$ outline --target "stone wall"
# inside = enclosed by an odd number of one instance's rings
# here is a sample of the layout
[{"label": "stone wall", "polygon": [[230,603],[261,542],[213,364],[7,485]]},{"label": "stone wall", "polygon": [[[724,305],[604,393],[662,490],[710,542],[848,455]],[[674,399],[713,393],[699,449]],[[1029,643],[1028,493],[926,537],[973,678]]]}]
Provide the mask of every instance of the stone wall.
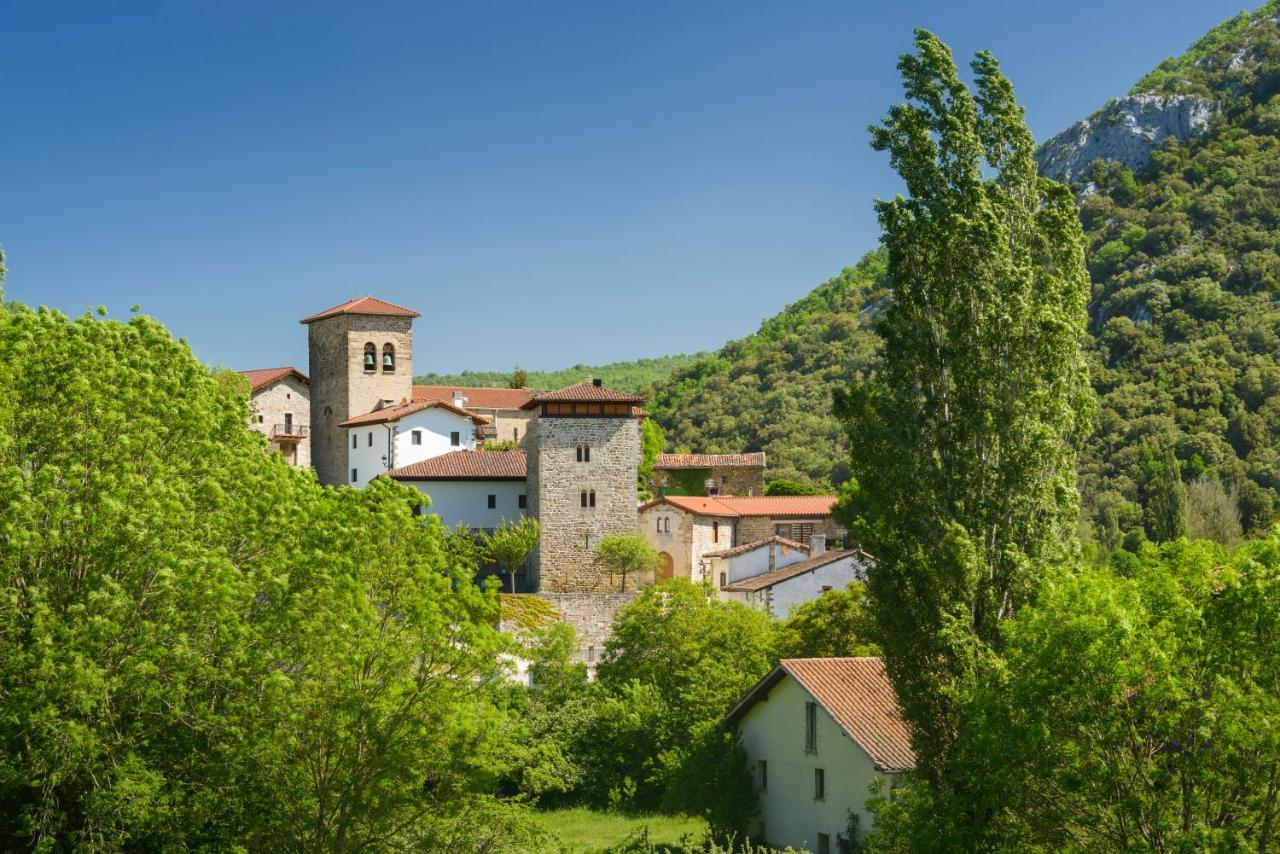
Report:
[{"label": "stone wall", "polygon": [[[636,474],[641,456],[639,419],[624,417],[538,417],[530,422],[528,468],[529,510],[542,524],[542,539],[534,558],[536,591],[561,593],[570,592],[609,591],[616,581],[595,561],[594,552],[603,536],[631,533],[638,532]],[[595,491],[595,507],[582,508],[580,497],[583,491]],[[590,462],[577,462],[576,447],[583,444],[590,446]]]},{"label": "stone wall", "polygon": [[638,524],[641,532],[655,549],[672,556],[672,577],[693,580],[696,569],[693,557],[693,515],[668,504],[658,503],[639,513]]},{"label": "stone wall", "polygon": [[[697,471],[704,472],[706,477],[715,480],[717,494],[722,495],[752,496],[764,494],[765,468],[761,466],[733,466],[702,469]],[[663,494],[663,490],[673,482],[668,470],[655,469],[650,479],[652,489],[655,495]],[[703,487],[694,494],[701,495],[709,494],[709,490]]]},{"label": "stone wall", "polygon": [[[412,398],[412,318],[370,315],[336,315],[309,324],[309,370],[311,381],[311,455],[320,483],[340,484],[348,482],[346,435],[338,425],[354,415],[372,411],[380,399],[398,402]],[[383,346],[389,342],[395,348],[396,364],[394,373],[384,373],[381,367]],[[365,343],[374,343],[377,357],[377,369],[371,373],[364,370]]]},{"label": "stone wall", "polygon": [[[309,386],[295,375],[289,374],[282,379],[267,386],[252,394],[250,401],[251,418],[249,427],[267,436],[273,449],[283,454],[292,465],[307,466],[311,464],[309,428],[310,418]],[[297,442],[271,438],[274,428],[284,429],[286,413],[292,416],[291,422],[295,431],[303,435]]]},{"label": "stone wall", "polygon": [[551,603],[561,615],[562,621],[573,627],[578,637],[580,658],[590,665],[594,665],[599,659],[611,632],[613,620],[621,608],[635,600],[637,593],[541,593],[537,595]]},{"label": "stone wall", "polygon": [[813,524],[813,536],[826,536],[828,541],[846,538],[847,531],[831,517],[813,519],[797,519],[758,517],[743,517],[737,521],[737,544],[742,545],[768,538],[775,534],[775,526],[779,524],[808,523]]}]

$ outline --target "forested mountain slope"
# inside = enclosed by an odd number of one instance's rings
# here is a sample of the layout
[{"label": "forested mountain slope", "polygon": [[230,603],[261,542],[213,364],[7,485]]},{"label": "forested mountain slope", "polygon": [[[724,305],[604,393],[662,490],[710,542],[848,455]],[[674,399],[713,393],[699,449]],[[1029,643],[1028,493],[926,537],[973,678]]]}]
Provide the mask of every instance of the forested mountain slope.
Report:
[{"label": "forested mountain slope", "polygon": [[[675,355],[611,363],[603,365],[577,365],[557,371],[527,371],[526,386],[539,389],[556,389],[581,382],[587,377],[602,379],[607,386],[616,390],[634,393],[707,355],[702,353],[687,355]],[[468,370],[455,374],[428,373],[414,377],[415,383],[425,385],[453,385],[465,387],[506,387],[511,380],[514,372]]]},{"label": "forested mountain slope", "polygon": [[[1143,164],[1095,164],[1076,179],[1094,286],[1090,310],[1094,384],[1100,398],[1096,432],[1082,456],[1080,481],[1087,515],[1102,538],[1113,545],[1151,531],[1160,500],[1152,497],[1179,479],[1187,484],[1191,522],[1230,538],[1237,510],[1245,530],[1262,531],[1275,519],[1280,469],[1280,98],[1280,7],[1274,2],[1215,28],[1181,57],[1166,61],[1136,85],[1134,93],[1191,97],[1212,102],[1212,117],[1193,136],[1165,138]],[[874,309],[885,294],[875,253],[763,324],[759,331],[683,368],[655,387],[649,407],[665,428],[670,447],[712,451],[766,450],[772,475],[835,485],[845,476],[845,443],[829,405],[833,386],[860,378],[874,363]]]}]

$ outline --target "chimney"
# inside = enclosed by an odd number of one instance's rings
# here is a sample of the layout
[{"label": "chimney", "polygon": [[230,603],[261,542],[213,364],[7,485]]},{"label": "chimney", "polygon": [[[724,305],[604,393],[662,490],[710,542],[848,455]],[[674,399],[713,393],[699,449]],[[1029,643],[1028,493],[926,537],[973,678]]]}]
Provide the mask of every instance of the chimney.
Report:
[{"label": "chimney", "polygon": [[465,406],[467,399],[460,390],[456,390],[453,392],[452,399],[453,405],[459,408],[465,408]]},{"label": "chimney", "polygon": [[826,539],[825,535],[815,535],[810,538],[810,549],[809,556],[812,558],[823,554],[827,551],[826,544]]},{"label": "chimney", "polygon": [[603,385],[602,379],[598,378],[594,378],[592,381],[592,385],[597,388],[601,388]]}]

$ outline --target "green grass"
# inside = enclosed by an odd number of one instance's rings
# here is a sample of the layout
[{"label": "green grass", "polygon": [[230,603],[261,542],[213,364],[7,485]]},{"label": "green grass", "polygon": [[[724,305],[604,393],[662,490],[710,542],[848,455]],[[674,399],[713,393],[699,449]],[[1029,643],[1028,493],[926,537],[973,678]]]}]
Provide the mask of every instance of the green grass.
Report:
[{"label": "green grass", "polygon": [[546,829],[558,838],[569,852],[599,852],[622,842],[642,828],[648,827],[650,841],[656,845],[676,843],[688,835],[694,842],[701,840],[708,830],[704,819],[681,816],[659,815],[631,815],[580,808],[540,811],[538,818]]}]

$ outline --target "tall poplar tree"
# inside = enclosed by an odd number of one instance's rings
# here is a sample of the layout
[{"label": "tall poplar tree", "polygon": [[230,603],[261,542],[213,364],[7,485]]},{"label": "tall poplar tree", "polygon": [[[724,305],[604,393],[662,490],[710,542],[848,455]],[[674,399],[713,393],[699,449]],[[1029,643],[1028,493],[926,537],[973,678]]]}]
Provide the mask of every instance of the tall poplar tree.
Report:
[{"label": "tall poplar tree", "polygon": [[1086,433],[1093,400],[1082,350],[1089,285],[1076,206],[1067,188],[1037,176],[1031,137],[1009,82],[990,53],[980,52],[973,61],[974,91],[962,81],[948,47],[928,31],[916,31],[915,51],[898,62],[907,98],[871,129],[873,148],[888,152],[908,195],[877,203],[893,299],[877,325],[883,339],[882,366],[868,382],[836,393],[836,404],[852,443],[851,468],[857,485],[849,491],[845,511],[858,519],[853,530],[878,560],[867,587],[886,662],[912,731],[921,771],[933,785],[945,783],[960,717],[962,679],[999,652],[999,625],[1033,597],[1040,578],[1053,568],[1071,565],[1077,552],[1076,449]]}]

